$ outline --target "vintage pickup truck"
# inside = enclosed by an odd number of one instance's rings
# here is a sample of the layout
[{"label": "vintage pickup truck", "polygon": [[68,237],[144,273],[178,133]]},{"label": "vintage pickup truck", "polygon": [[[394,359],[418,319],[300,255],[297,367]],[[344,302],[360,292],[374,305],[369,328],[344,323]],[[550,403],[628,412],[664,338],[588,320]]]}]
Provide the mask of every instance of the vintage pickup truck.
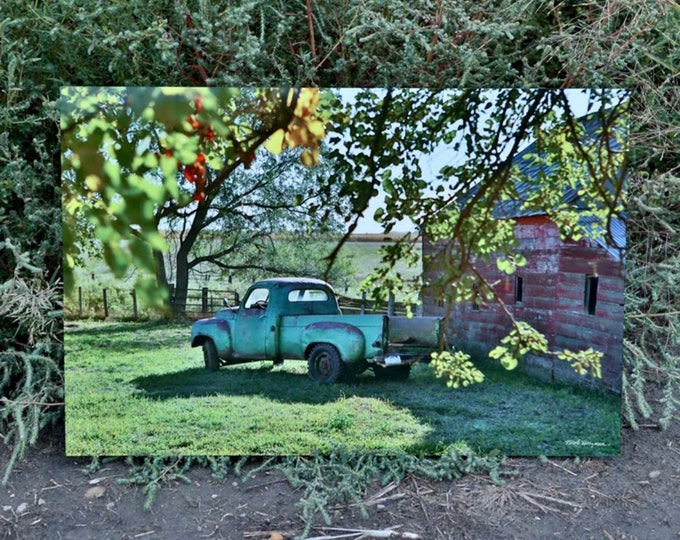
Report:
[{"label": "vintage pickup truck", "polygon": [[396,379],[407,379],[412,363],[429,359],[430,353],[439,347],[442,329],[442,319],[433,317],[404,317],[375,314],[358,315],[343,315],[332,287],[324,281],[304,278],[277,278],[257,282],[248,289],[241,305],[220,310],[213,317],[196,321],[191,328],[191,347],[202,347],[205,364],[208,370],[218,370],[220,366],[272,359],[276,365],[287,359],[307,360],[309,376],[315,381],[328,384],[372,368],[377,377]]}]

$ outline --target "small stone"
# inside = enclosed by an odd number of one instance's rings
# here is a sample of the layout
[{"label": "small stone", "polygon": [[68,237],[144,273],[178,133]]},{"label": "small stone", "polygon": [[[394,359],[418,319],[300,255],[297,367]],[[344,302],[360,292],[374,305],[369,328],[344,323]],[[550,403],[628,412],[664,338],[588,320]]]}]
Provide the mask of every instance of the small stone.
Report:
[{"label": "small stone", "polygon": [[28,511],[28,504],[26,503],[22,503],[17,507],[16,512],[17,515],[21,515],[27,513]]},{"label": "small stone", "polygon": [[46,504],[46,501],[44,499],[40,498],[37,503],[40,507],[41,506]]},{"label": "small stone", "polygon": [[89,500],[100,498],[106,492],[106,488],[102,486],[95,486],[88,489],[85,493],[85,498]]},{"label": "small stone", "polygon": [[649,476],[650,479],[654,479],[659,477],[661,475],[661,471],[657,470],[653,470],[655,471],[651,471],[648,476]]},{"label": "small stone", "polygon": [[4,505],[2,509],[3,509],[3,512],[11,512],[12,510],[12,506],[8,505]]},{"label": "small stone", "polygon": [[284,540],[284,538],[282,534],[277,532],[273,532],[270,537],[270,540]]}]

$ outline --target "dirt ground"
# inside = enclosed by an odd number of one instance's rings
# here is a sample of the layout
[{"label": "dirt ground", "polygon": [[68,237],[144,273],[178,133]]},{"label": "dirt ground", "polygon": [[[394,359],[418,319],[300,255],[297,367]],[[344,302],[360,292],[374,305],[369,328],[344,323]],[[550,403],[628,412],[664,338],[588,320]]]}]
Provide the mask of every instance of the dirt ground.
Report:
[{"label": "dirt ground", "polygon": [[[446,482],[431,482],[415,476],[405,478],[399,485],[372,485],[364,497],[369,518],[363,517],[357,505],[330,506],[331,526],[325,526],[320,516],[310,538],[414,538],[443,540],[454,539],[547,538],[582,539],[680,539],[680,423],[676,421],[667,431],[646,428],[639,431],[625,430],[621,457],[602,459],[549,459],[546,463],[536,459],[509,459],[503,470],[510,473],[504,486],[493,485],[486,477],[473,475]],[[209,538],[280,540],[297,537],[305,526],[298,504],[300,496],[277,471],[260,473],[245,483],[231,472],[222,482],[213,481],[209,470],[200,468],[190,470],[191,484],[179,483],[161,489],[150,510],[143,509],[145,498],[141,487],[122,485],[116,481],[127,472],[122,462],[108,463],[90,477],[81,471],[90,461],[64,457],[61,437],[42,442],[17,466],[6,488],[0,488],[0,539],[168,539]],[[0,451],[0,464],[6,463],[6,450]],[[374,532],[353,533],[339,528]]]}]

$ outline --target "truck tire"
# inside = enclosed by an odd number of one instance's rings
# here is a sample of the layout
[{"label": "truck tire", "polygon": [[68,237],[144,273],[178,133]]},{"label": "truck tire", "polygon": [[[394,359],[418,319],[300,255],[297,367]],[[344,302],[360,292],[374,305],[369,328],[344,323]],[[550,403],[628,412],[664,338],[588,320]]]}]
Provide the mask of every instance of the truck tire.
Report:
[{"label": "truck tire", "polygon": [[310,378],[316,382],[327,384],[331,384],[337,381],[345,375],[345,366],[336,348],[333,345],[321,343],[314,346],[311,350],[308,356],[308,371]]},{"label": "truck tire", "polygon": [[381,380],[398,381],[403,381],[408,379],[410,374],[411,367],[410,363],[405,365],[400,365],[387,367],[377,366],[374,367],[374,373],[377,379]]},{"label": "truck tire", "polygon": [[203,351],[204,360],[206,368],[210,371],[215,371],[219,370],[220,366],[220,360],[218,354],[217,349],[214,343],[211,339],[206,339],[203,343],[202,347]]}]

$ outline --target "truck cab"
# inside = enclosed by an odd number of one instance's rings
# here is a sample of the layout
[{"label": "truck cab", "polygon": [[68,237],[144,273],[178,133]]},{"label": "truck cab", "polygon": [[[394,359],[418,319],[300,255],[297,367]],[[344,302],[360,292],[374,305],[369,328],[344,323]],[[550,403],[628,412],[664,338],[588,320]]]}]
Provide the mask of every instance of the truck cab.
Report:
[{"label": "truck cab", "polygon": [[234,314],[232,331],[233,335],[233,351],[232,356],[236,359],[268,359],[281,360],[279,343],[281,316],[306,315],[341,315],[334,291],[328,284],[320,280],[288,278],[280,278],[261,281],[252,285],[246,293],[243,301]]}]

